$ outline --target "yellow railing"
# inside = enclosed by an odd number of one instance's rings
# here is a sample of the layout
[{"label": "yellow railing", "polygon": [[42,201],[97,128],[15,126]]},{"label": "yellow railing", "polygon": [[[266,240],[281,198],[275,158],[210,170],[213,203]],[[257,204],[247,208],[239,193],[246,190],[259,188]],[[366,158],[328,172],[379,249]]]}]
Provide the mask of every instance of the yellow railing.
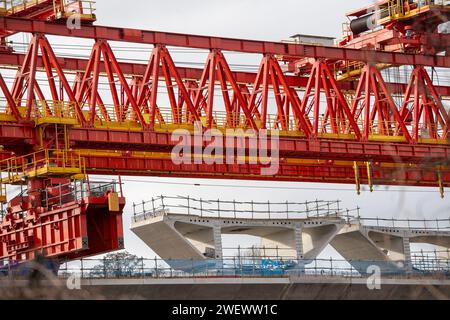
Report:
[{"label": "yellow railing", "polygon": [[39,177],[45,177],[55,175],[66,177],[71,177],[80,175],[80,178],[85,175],[85,161],[78,152],[59,150],[42,150],[37,152],[23,156],[10,158],[0,162],[0,169],[7,174],[1,178],[0,183],[7,184],[13,184],[18,183],[28,178]]},{"label": "yellow railing", "polygon": [[37,100],[35,107],[34,116],[37,118],[53,118],[51,117],[60,118],[70,118],[68,119],[76,118],[75,107],[75,103],[60,101],[47,100],[45,101]]},{"label": "yellow railing", "polygon": [[0,8],[4,9],[7,13],[8,14],[14,14],[22,11],[45,2],[49,2],[49,0],[0,0]]},{"label": "yellow railing", "polygon": [[65,17],[69,16],[73,14],[78,14],[83,17],[87,17],[89,16],[94,18],[96,9],[95,8],[95,1],[89,0],[63,0],[59,1],[54,1],[54,11],[57,18]]},{"label": "yellow railing", "polygon": [[0,204],[3,204],[7,202],[7,194],[6,185],[4,184],[0,184]]},{"label": "yellow railing", "polygon": [[12,15],[33,7],[40,4],[45,3],[51,4],[53,1],[53,11],[56,18],[66,17],[74,13],[79,14],[83,16],[89,16],[94,17],[95,11],[95,1],[89,0],[55,0],[51,1],[47,0],[0,0],[0,11],[5,15]]},{"label": "yellow railing", "polygon": [[389,20],[392,20],[405,18],[409,18],[422,12],[432,7],[439,9],[439,7],[443,7],[448,8],[450,5],[450,0],[419,0],[410,4],[408,1],[400,0],[392,0],[384,7],[380,11],[381,22],[385,22]]},{"label": "yellow railing", "polygon": [[[36,101],[30,117],[36,120],[37,124],[54,123],[72,125],[80,125],[73,103],[58,101]],[[95,115],[94,126],[105,128],[116,128],[123,127],[140,129],[142,127],[134,117],[132,111],[128,110],[122,119],[117,118],[114,106],[108,104],[97,107]],[[180,115],[174,114],[170,108],[160,108],[155,120],[155,128],[159,130],[170,131],[179,128],[192,127],[192,120],[189,115],[184,112]],[[228,114],[224,111],[213,111],[213,127],[222,130],[240,128],[251,128],[243,112],[236,114]],[[278,116],[274,114],[268,114],[266,121],[266,129],[277,129],[290,134],[298,133],[299,124],[297,119],[291,113],[288,118],[280,120]],[[331,124],[333,121],[337,127],[337,132],[346,133],[350,127],[348,119],[344,118],[326,119],[322,114],[319,118],[319,129],[321,133],[329,134],[333,132]],[[369,124],[371,135],[383,136],[398,136],[400,132],[391,130],[398,129],[395,121],[385,121],[381,124],[377,119]],[[419,123],[421,130],[420,137],[429,138],[427,133],[428,127],[421,123]],[[431,129],[437,132],[438,137],[444,137],[445,134],[440,126],[437,125]],[[90,113],[86,104],[83,109],[83,114],[86,120],[89,121]],[[201,111],[201,121],[204,126],[208,125],[205,112]],[[361,131],[365,126],[364,121],[358,118],[357,124]],[[413,123],[407,123],[406,127],[411,134],[414,130]],[[144,113],[144,120],[149,124],[149,115]],[[20,106],[19,111],[25,116],[25,108]],[[256,119],[257,126],[261,128],[261,120]],[[5,108],[0,107],[0,115],[5,112]],[[310,124],[314,123],[314,119],[309,117]],[[124,109],[121,105],[118,109],[122,110]],[[164,121],[159,121],[159,115]],[[352,105],[351,99],[348,105]]]}]

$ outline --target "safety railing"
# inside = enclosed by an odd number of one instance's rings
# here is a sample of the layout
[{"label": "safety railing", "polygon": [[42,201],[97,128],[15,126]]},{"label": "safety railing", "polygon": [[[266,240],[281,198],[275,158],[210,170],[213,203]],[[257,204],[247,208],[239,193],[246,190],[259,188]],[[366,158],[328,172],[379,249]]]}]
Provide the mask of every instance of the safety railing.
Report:
[{"label": "safety railing", "polygon": [[382,7],[377,13],[383,23],[389,19],[396,19],[409,16],[413,14],[419,14],[430,6],[444,6],[448,5],[448,0],[418,0],[413,2],[401,0],[392,0],[388,2],[387,6]]},{"label": "safety railing", "polygon": [[89,0],[18,0],[0,0],[0,10],[3,14],[10,15],[17,14],[37,6],[48,5],[48,10],[53,13],[55,19],[66,18],[74,14],[80,15],[82,19],[88,18],[95,21],[95,1]]},{"label": "safety railing", "polygon": [[191,216],[218,218],[264,219],[287,219],[326,218],[339,219],[343,212],[340,207],[340,201],[325,201],[319,200],[301,203],[289,202],[265,202],[249,201],[245,202],[239,201],[209,200],[199,199],[188,197],[180,197],[160,196],[145,202],[133,204],[134,221],[137,222],[168,213]]},{"label": "safety railing", "polygon": [[32,113],[34,117],[39,119],[46,118],[72,119],[76,119],[77,117],[75,111],[75,103],[60,101],[54,101],[44,100],[46,101],[37,100],[35,106],[34,112]]},{"label": "safety railing", "polygon": [[8,14],[14,14],[25,10],[40,4],[43,3],[49,3],[52,1],[46,0],[0,0],[0,8],[1,8],[5,9]]},{"label": "safety railing", "polygon": [[272,260],[286,260],[288,261],[293,260],[297,260],[297,254],[295,249],[287,247],[279,246],[267,246],[261,245],[263,246],[241,247],[243,246],[233,247],[222,247],[222,255],[225,257],[230,257],[235,258],[242,263],[244,261],[248,261],[265,259]]},{"label": "safety railing", "polygon": [[432,272],[440,270],[450,269],[450,249],[445,250],[437,250],[431,251],[421,250],[417,252],[411,252],[411,260],[412,264],[416,269],[423,270],[428,272]]},{"label": "safety railing", "polygon": [[430,258],[430,257],[434,259],[442,259],[442,258],[450,261],[450,247],[449,249],[443,250],[426,250],[412,251],[411,253],[412,257],[423,258]]},{"label": "safety railing", "polygon": [[6,206],[2,203],[0,203],[0,224],[2,223],[4,218],[7,213]]},{"label": "safety railing", "polygon": [[[109,193],[113,192],[113,193],[117,192],[123,198],[122,183],[123,182],[114,180],[108,182],[81,180],[74,180],[74,181],[53,186],[50,191],[49,189],[42,190],[42,206],[47,209],[50,210],[56,206],[60,207],[66,204],[80,201],[89,197],[103,197]],[[0,201],[0,224],[1,224],[6,213],[6,208]],[[15,196],[25,196],[29,193],[25,188],[20,194]],[[20,211],[16,214],[22,214],[25,218],[26,214],[26,211],[20,212]]]},{"label": "safety railing", "polygon": [[46,191],[44,191],[45,201],[48,207],[56,205],[62,206],[63,204],[74,201],[79,201],[85,198],[90,197],[101,197],[111,192],[118,192],[123,197],[122,188],[122,182],[114,180],[110,182],[98,182],[86,180],[76,180],[71,182],[53,187],[57,190],[56,195],[52,196]]},{"label": "safety railing", "polygon": [[0,204],[6,202],[7,196],[7,191],[6,186],[7,185],[0,183]]},{"label": "safety railing", "polygon": [[218,278],[222,277],[233,278],[247,278],[251,277],[264,278],[300,276],[323,277],[365,278],[374,275],[370,271],[374,267],[378,267],[383,277],[404,277],[423,276],[445,278],[450,278],[450,265],[436,262],[434,269],[421,269],[421,265],[414,266],[410,271],[394,263],[378,261],[348,261],[336,259],[293,260],[285,259],[248,259],[244,262],[236,257],[230,257],[219,260],[172,260],[164,261],[157,258],[149,259],[135,257],[131,259],[116,259],[112,258],[96,259],[85,259],[63,264],[59,271],[60,277],[69,277],[75,274],[87,279],[154,278],[159,279],[170,278]]},{"label": "safety railing", "polygon": [[[69,102],[45,100],[36,100],[31,112],[32,119],[41,120],[57,121],[70,120],[79,121],[75,108],[75,104]],[[121,116],[117,116],[114,106],[106,104],[98,107],[94,117],[94,124],[107,127],[127,126],[139,125],[132,112],[128,111]],[[319,137],[332,137],[334,132],[339,132],[339,138],[355,139],[350,123],[345,117],[330,118],[322,115],[319,119]],[[185,113],[179,118],[170,108],[160,108],[155,119],[155,128],[161,130],[171,130],[175,128],[193,124],[191,115]],[[239,128],[250,129],[250,125],[246,118],[243,114],[228,115],[225,111],[213,111],[213,127],[222,130]],[[376,137],[395,137],[402,138],[402,133],[396,120],[385,119],[385,121],[371,120],[367,125],[369,129],[369,135]],[[269,131],[274,129],[283,132],[302,134],[302,129],[297,119],[292,115],[285,119],[273,114],[267,114],[266,127]],[[438,122],[434,124],[426,124],[421,121],[419,125],[419,137],[425,139],[443,139],[445,135],[443,126]],[[0,113],[9,114],[5,101],[0,99]],[[415,125],[412,121],[404,124],[411,135],[415,130]],[[361,131],[367,126],[363,119],[356,119],[356,123]],[[85,119],[89,121],[91,116],[86,105],[83,112]],[[359,104],[355,118],[358,118],[363,109]],[[201,122],[204,127],[208,125],[206,118],[202,115]],[[19,107],[19,111],[25,117],[25,107]],[[257,127],[262,128],[261,120],[256,119]],[[149,114],[144,114],[145,121],[149,123]],[[310,116],[309,120],[312,124],[315,120]],[[118,109],[122,110],[123,106]]]},{"label": "safety railing", "polygon": [[55,16],[57,17],[70,15],[72,14],[89,15],[93,16],[96,10],[95,5],[96,1],[86,0],[62,0],[60,1],[54,1],[54,8]]},{"label": "safety railing", "polygon": [[372,218],[357,216],[350,214],[346,215],[348,216],[343,215],[343,216],[349,224],[359,224],[363,226],[370,227],[392,228],[422,231],[450,232],[450,218],[426,219],[413,219],[385,218],[375,217],[377,218]]},{"label": "safety railing", "polygon": [[341,201],[325,201],[319,200],[301,203],[289,202],[262,202],[250,201],[244,202],[238,201],[208,200],[185,197],[158,196],[148,201],[133,204],[133,221],[138,222],[169,214],[214,218],[245,219],[256,220],[260,219],[264,220],[325,219],[353,225],[358,224],[365,227],[371,227],[403,229],[413,231],[427,231],[450,232],[450,218],[426,219],[409,219],[374,217],[362,217],[360,208],[349,209],[341,208]]},{"label": "safety railing", "polygon": [[[236,278],[255,277],[262,278],[300,276],[325,277],[344,277],[365,278],[373,275],[374,267],[379,269],[382,276],[398,278],[405,277],[423,277],[450,278],[450,262],[448,251],[419,251],[411,253],[411,266],[402,261],[396,261],[346,260],[333,258],[299,259],[287,255],[283,256],[272,255],[281,248],[264,248],[269,254],[263,254],[262,248],[253,247],[244,249],[240,248],[228,248],[223,251],[232,253],[220,259],[190,260],[164,260],[157,258],[149,259],[128,254],[124,255],[108,255],[102,258],[91,258],[72,261],[60,261],[59,276],[63,278],[78,275],[87,279],[154,278],[209,278],[227,277]],[[25,272],[28,264],[19,265],[3,259],[0,263],[0,275],[15,275],[19,276]]]},{"label": "safety railing", "polygon": [[56,170],[59,176],[64,175],[72,176],[77,174],[81,175],[85,175],[85,161],[78,152],[62,150],[42,150],[37,152],[23,156],[10,158],[2,161],[0,161],[0,168],[5,172],[6,176],[1,178],[0,182],[6,184],[18,183],[21,180],[28,177],[35,177],[41,175],[47,175]]}]

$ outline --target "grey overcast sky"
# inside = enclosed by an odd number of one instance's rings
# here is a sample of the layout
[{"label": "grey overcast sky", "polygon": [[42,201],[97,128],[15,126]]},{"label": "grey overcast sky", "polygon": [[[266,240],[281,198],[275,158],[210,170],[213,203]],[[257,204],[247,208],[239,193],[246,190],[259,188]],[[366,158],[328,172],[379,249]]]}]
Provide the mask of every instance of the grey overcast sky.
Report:
[{"label": "grey overcast sky", "polygon": [[336,37],[341,34],[341,24],[345,21],[344,17],[345,13],[352,9],[361,7],[372,2],[368,0],[341,1],[331,0],[306,1],[298,0],[285,0],[280,3],[276,1],[260,0],[230,0],[226,1],[214,0],[191,0],[187,1],[181,0],[151,1],[143,0],[99,0],[97,3],[99,24],[118,25],[130,27],[177,32],[257,39],[272,40],[282,40],[296,33],[313,34]]},{"label": "grey overcast sky", "polygon": [[[267,40],[281,40],[297,33],[337,37],[341,36],[341,26],[345,19],[345,13],[352,9],[364,6],[372,2],[367,0],[340,1],[332,0],[303,1],[295,0],[285,0],[281,3],[263,0],[230,0],[226,1],[212,0],[207,1],[197,0],[168,0],[164,1],[144,0],[97,0],[98,24],[185,33]],[[374,217],[449,218],[450,205],[448,199],[441,200],[437,189],[429,189],[430,192],[416,192],[424,189],[402,188],[402,192],[388,190],[384,187],[373,193],[364,192],[361,196],[357,196],[353,186],[267,182],[213,181],[186,179],[137,178],[148,183],[126,182],[125,188],[128,204],[124,218],[127,251],[151,258],[155,254],[129,231],[131,215],[131,204],[159,195],[188,195],[204,199],[247,200],[301,201],[319,199],[329,200],[341,199],[346,207],[361,207],[363,216]],[[225,246],[233,246],[251,244],[253,240],[240,238],[226,239]],[[230,184],[243,186],[241,188],[192,186],[205,183]],[[275,189],[255,189],[251,186],[267,186]],[[168,184],[164,182],[193,184],[188,186]],[[317,188],[317,190],[301,190],[301,188]],[[283,187],[300,189],[297,190],[279,189]],[[332,254],[330,249],[325,254]]]}]

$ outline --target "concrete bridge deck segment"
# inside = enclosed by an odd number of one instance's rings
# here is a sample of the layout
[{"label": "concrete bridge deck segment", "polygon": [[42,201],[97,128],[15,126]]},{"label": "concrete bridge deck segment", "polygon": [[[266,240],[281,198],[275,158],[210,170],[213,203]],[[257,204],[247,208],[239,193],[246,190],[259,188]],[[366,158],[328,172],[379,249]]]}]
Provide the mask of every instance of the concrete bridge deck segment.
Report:
[{"label": "concrete bridge deck segment", "polygon": [[333,239],[329,244],[335,249],[358,270],[367,267],[360,263],[362,261],[379,261],[388,262],[387,268],[396,269],[411,269],[411,243],[417,243],[430,244],[438,246],[442,249],[450,249],[450,232],[443,231],[423,230],[406,228],[371,226],[365,226],[356,221],[355,224],[345,225]]},{"label": "concrete bridge deck segment", "polygon": [[[411,243],[425,243],[435,245],[442,249],[450,249],[450,232],[446,231],[411,228],[363,225],[361,220],[347,220],[338,215],[305,218],[261,219],[218,217],[210,217],[172,213],[166,210],[161,210],[150,215],[137,216],[133,218],[131,230],[163,259],[171,265],[171,261],[189,260],[198,261],[215,259],[219,260],[223,259],[222,235],[226,234],[239,235],[249,235],[261,238],[261,244],[268,250],[263,254],[267,257],[276,257],[299,261],[306,261],[316,259],[329,244],[338,251],[356,270],[361,271],[366,268],[360,261],[369,261],[386,262],[386,268],[393,270],[405,270],[412,269],[411,256]],[[282,252],[274,248],[285,248]],[[177,268],[176,264],[170,266]]]},{"label": "concrete bridge deck segment", "polygon": [[221,239],[223,234],[242,235],[248,235],[260,237],[264,246],[268,248],[267,256],[275,256],[274,247],[289,248],[283,251],[283,255],[293,258],[308,259],[313,259],[322,251],[345,224],[341,218],[337,217],[301,219],[266,219],[220,218],[193,216],[164,212],[149,217],[133,218],[131,230],[163,259],[168,260],[184,260],[223,259]]}]

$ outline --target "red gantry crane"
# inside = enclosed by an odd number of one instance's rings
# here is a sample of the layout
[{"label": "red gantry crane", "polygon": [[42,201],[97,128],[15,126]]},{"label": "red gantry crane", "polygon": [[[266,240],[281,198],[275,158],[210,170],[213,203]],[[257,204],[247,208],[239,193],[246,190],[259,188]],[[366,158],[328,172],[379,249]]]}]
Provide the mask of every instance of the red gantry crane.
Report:
[{"label": "red gantry crane", "polygon": [[[33,259],[37,252],[61,259],[73,259],[112,251],[123,247],[122,213],[125,203],[120,184],[101,184],[89,181],[87,174],[314,182],[362,185],[388,185],[436,187],[444,194],[444,188],[450,186],[450,167],[449,112],[444,99],[450,96],[450,86],[438,85],[430,72],[436,68],[450,68],[450,35],[438,32],[438,26],[450,17],[450,5],[445,1],[382,1],[375,6],[350,13],[348,17],[354,17],[348,33],[338,46],[330,47],[314,44],[257,41],[161,32],[95,25],[94,7],[91,1],[37,1],[1,1],[0,33],[3,43],[0,53],[0,168],[2,172],[0,198],[6,208],[0,227],[0,258],[18,262]],[[174,164],[170,154],[176,144],[170,137],[176,129],[186,129],[193,134],[196,123],[201,123],[202,130],[217,129],[226,134],[229,129],[266,130],[279,133],[279,172],[270,176],[261,175],[261,165],[249,163],[205,164]],[[90,39],[94,41],[89,59],[57,54],[47,36]],[[111,42],[147,44],[153,46],[147,64],[120,60]],[[175,47],[209,51],[204,69],[177,65],[169,52]],[[237,52],[261,56],[259,71],[255,73],[234,68],[227,62],[227,52]],[[19,33],[32,34],[26,54],[18,52],[4,38]],[[401,66],[410,66],[409,81],[392,81],[384,76],[383,70]],[[5,185],[22,185],[22,193],[8,202]],[[68,28],[65,21],[77,13],[82,28]],[[249,136],[244,144],[236,147],[250,156],[254,147]],[[7,74],[12,68],[16,73],[10,86],[7,81]],[[100,90],[100,83],[107,83],[107,89]],[[378,26],[365,28],[364,23]]]}]

